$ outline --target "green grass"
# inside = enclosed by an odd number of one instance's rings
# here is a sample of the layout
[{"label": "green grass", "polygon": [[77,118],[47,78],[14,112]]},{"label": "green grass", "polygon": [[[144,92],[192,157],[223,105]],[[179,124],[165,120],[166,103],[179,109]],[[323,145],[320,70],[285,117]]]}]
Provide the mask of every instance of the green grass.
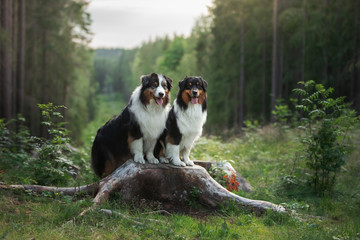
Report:
[{"label": "green grass", "polygon": [[[211,136],[203,137],[197,142],[191,154],[192,159],[215,161],[230,161],[236,170],[242,174],[253,186],[254,191],[250,193],[236,192],[241,196],[273,202],[278,204],[283,203],[292,213],[281,214],[270,212],[260,217],[235,208],[234,206],[211,211],[210,215],[184,215],[175,213],[171,216],[164,216],[156,214],[144,215],[143,212],[151,211],[150,204],[139,207],[126,203],[114,198],[97,209],[76,220],[75,224],[65,224],[93,204],[90,197],[79,199],[53,194],[37,194],[0,190],[0,239],[307,239],[360,239],[360,164],[358,160],[360,149],[355,150],[340,173],[334,191],[323,197],[318,197],[301,181],[305,179],[304,162],[300,157],[302,148],[297,138],[299,134],[295,129],[280,133],[275,128],[267,127],[246,132],[241,138],[234,138],[225,141],[218,137]],[[125,104],[118,101],[100,97],[98,117],[85,129],[83,151],[90,153],[91,141],[97,130],[101,126],[110,118],[121,111]],[[120,212],[134,218],[140,218],[141,225],[137,225],[133,221],[116,216],[108,216],[98,210],[104,208]],[[83,159],[88,169],[82,172],[83,181],[88,183],[96,179],[91,172],[89,165],[90,160],[88,156]],[[360,134],[356,131],[354,140],[357,147],[360,143]],[[194,208],[194,212],[202,212],[201,208]],[[289,175],[294,182],[285,181]],[[155,219],[161,222],[155,223],[149,219]]]}]

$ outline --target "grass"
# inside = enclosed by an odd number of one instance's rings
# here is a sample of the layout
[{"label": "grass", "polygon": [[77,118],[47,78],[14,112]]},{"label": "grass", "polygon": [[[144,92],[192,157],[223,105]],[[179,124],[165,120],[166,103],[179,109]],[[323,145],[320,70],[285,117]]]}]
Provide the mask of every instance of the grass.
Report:
[{"label": "grass", "polygon": [[[151,211],[151,203],[140,206],[122,202],[115,198],[103,204],[96,210],[76,220],[75,224],[65,224],[93,204],[90,197],[76,198],[46,193],[39,195],[14,191],[0,190],[0,239],[345,239],[360,239],[360,164],[358,160],[360,149],[355,150],[338,176],[334,191],[323,197],[318,197],[302,182],[306,177],[303,161],[300,157],[302,148],[297,139],[299,134],[295,129],[281,132],[271,127],[264,127],[245,132],[244,136],[227,140],[212,136],[202,137],[196,144],[191,154],[192,159],[215,161],[230,161],[236,170],[242,174],[253,186],[254,191],[250,193],[239,192],[235,193],[248,198],[263,200],[285,205],[292,213],[279,214],[274,212],[269,212],[260,217],[238,209],[233,206],[211,211],[210,215],[184,215],[179,213],[168,216],[156,214],[143,215],[143,212]],[[115,113],[119,113],[125,104],[110,100],[110,107],[105,106],[109,99],[102,98],[99,102],[99,117],[87,126],[85,131],[83,151],[90,152],[92,135]],[[133,221],[116,216],[108,216],[98,210],[101,208],[110,209],[140,220],[143,225],[137,225]],[[82,172],[84,181],[96,180],[89,167],[89,156],[85,157],[88,170]],[[360,143],[360,134],[356,131],[354,140],[357,147]],[[192,205],[195,213],[203,210]],[[155,207],[161,209],[161,204]],[[158,223],[149,220],[156,219]]]}]

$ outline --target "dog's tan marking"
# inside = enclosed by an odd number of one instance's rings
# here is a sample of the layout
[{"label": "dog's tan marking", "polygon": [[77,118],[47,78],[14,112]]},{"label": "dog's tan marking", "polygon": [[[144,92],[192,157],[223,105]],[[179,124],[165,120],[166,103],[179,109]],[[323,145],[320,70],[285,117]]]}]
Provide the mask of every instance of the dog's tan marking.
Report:
[{"label": "dog's tan marking", "polygon": [[144,94],[146,100],[146,104],[149,104],[151,99],[155,98],[154,97],[154,90],[150,89],[146,89],[143,94]]},{"label": "dog's tan marking", "polygon": [[182,98],[186,105],[187,104],[191,101],[191,90],[184,90],[182,94]]},{"label": "dog's tan marking", "polygon": [[202,90],[198,90],[198,97],[199,95],[198,99],[199,98],[198,102],[200,105],[205,101],[206,97],[206,93]]}]

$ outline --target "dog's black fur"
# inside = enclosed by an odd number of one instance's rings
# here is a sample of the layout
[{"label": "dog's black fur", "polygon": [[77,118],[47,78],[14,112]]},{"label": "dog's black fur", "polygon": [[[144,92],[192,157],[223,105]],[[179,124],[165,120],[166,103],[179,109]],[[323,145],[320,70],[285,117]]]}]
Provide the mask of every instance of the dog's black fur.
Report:
[{"label": "dog's black fur", "polygon": [[[135,104],[134,97],[139,97],[141,101],[136,101],[136,104],[143,104],[145,107],[149,104],[157,104],[150,100],[155,99],[154,93],[156,86],[160,85],[159,75],[154,73],[141,77],[142,84],[141,85],[140,96],[134,96],[134,92],[131,97],[129,103],[121,113],[121,114],[111,119],[97,131],[97,134],[93,143],[91,156],[92,158],[91,164],[96,175],[100,177],[106,176],[112,173],[115,169],[133,156],[130,149],[130,145],[132,141],[139,139],[143,137],[143,131],[140,126],[135,115],[137,114],[131,111],[132,104]],[[170,96],[169,93],[172,87],[172,80],[166,76],[162,75],[166,81],[166,86],[164,99],[162,105],[164,108],[168,105]],[[157,85],[154,84],[158,81]]]}]

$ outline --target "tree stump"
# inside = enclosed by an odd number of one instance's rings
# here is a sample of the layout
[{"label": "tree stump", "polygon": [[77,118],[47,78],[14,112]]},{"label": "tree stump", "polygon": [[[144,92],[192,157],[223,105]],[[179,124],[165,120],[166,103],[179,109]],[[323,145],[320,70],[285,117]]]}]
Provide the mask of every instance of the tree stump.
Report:
[{"label": "tree stump", "polygon": [[[128,160],[110,175],[100,180],[100,182],[85,186],[73,188],[62,188],[28,185],[12,185],[8,186],[2,185],[1,188],[21,188],[25,190],[29,189],[37,192],[46,191],[51,191],[62,192],[66,195],[73,195],[77,193],[96,193],[93,208],[104,201],[108,200],[110,195],[114,193],[118,193],[124,201],[132,201],[135,199],[146,199],[160,201],[175,207],[184,203],[190,198],[191,190],[195,188],[199,190],[198,201],[205,206],[212,208],[223,206],[234,203],[240,207],[250,210],[258,214],[263,213],[269,209],[280,212],[285,210],[283,207],[266,201],[253,200],[241,197],[228,191],[213,179],[206,170],[205,168],[198,165],[182,167],[175,166],[170,164],[141,164],[137,163],[132,160]],[[85,210],[81,215],[85,214],[88,210]]]}]

